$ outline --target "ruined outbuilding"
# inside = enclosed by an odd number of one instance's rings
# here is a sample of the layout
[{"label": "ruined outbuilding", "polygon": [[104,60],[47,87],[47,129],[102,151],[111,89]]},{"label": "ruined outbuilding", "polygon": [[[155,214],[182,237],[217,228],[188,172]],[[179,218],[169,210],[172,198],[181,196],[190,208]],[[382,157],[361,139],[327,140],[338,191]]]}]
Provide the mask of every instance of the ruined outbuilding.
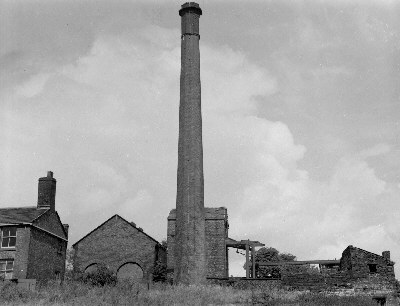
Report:
[{"label": "ruined outbuilding", "polygon": [[166,263],[166,250],[159,242],[147,234],[133,222],[129,222],[117,214],[107,220],[82,238],[73,245],[74,253],[74,273],[91,272],[95,271],[99,265],[104,265],[117,274],[119,280],[128,278],[128,279],[141,281],[144,280],[148,281],[152,279],[152,273],[157,262]]}]

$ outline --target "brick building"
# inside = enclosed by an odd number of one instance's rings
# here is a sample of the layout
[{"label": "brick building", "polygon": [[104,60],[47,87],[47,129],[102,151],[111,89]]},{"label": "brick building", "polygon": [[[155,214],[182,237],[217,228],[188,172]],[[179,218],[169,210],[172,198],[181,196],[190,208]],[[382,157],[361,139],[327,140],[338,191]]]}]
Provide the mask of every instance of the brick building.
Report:
[{"label": "brick building", "polygon": [[44,281],[53,279],[63,279],[65,270],[65,262],[68,237],[68,225],[63,225],[55,208],[56,181],[53,177],[53,173],[50,170],[45,177],[39,179],[38,190],[38,199],[37,206],[4,208],[0,208],[0,277],[7,279],[35,279],[39,281]]},{"label": "brick building", "polygon": [[166,262],[166,250],[159,242],[147,234],[133,222],[129,222],[117,214],[107,220],[82,238],[73,245],[74,253],[74,273],[91,272],[95,270],[99,264],[106,266],[117,274],[118,279],[123,279],[125,278],[151,280],[153,270],[157,261]]},{"label": "brick building", "polygon": [[[206,247],[205,245],[206,252],[207,272],[206,276],[209,278],[224,278],[228,277],[228,251],[227,247],[228,231],[229,227],[227,209],[224,207],[219,207],[217,208],[205,208],[205,229]],[[175,248],[176,215],[176,209],[172,209],[168,217],[167,241],[168,249],[168,254],[167,267],[169,278],[172,278],[175,262],[174,254]]]}]

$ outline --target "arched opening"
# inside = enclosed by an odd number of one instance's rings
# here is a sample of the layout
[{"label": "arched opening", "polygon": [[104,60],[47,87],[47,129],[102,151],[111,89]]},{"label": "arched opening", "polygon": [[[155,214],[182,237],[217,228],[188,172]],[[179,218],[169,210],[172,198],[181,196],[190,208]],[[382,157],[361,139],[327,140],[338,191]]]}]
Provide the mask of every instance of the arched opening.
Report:
[{"label": "arched opening", "polygon": [[143,277],[143,271],[141,267],[138,264],[134,263],[125,263],[119,268],[117,272],[117,276],[118,280],[122,280],[127,279],[137,281],[141,280]]},{"label": "arched opening", "polygon": [[91,264],[85,268],[84,272],[87,273],[95,273],[93,272],[97,271],[98,267],[98,264],[96,263],[92,263],[94,264]]}]

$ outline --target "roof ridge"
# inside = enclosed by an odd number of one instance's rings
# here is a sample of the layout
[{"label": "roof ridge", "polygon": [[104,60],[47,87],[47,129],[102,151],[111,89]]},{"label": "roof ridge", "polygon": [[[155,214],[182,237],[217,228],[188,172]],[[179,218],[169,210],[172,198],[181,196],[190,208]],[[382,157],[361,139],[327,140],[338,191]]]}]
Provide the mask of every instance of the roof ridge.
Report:
[{"label": "roof ridge", "polygon": [[44,209],[42,208],[37,208],[37,206],[18,206],[16,207],[0,207],[0,209],[24,209],[29,208]]}]

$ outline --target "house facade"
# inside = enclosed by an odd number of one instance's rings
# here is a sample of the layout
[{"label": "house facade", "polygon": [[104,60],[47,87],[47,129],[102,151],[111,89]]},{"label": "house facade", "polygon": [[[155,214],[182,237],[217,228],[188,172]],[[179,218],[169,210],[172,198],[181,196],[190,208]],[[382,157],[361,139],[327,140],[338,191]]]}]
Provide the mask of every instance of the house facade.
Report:
[{"label": "house facade", "polygon": [[50,170],[45,177],[39,179],[38,190],[38,199],[37,206],[0,208],[0,278],[9,279],[36,279],[37,281],[56,280],[62,280],[65,272],[65,266],[66,252],[68,240],[68,225],[62,223],[58,214],[55,209],[56,180],[53,178],[53,174]]},{"label": "house facade", "polygon": [[91,272],[96,270],[99,265],[105,265],[116,274],[119,280],[123,279],[142,280],[151,280],[153,271],[157,262],[166,263],[166,249],[156,240],[147,234],[133,222],[129,222],[117,214],[107,220],[82,238],[73,245],[74,253],[74,273]]}]

